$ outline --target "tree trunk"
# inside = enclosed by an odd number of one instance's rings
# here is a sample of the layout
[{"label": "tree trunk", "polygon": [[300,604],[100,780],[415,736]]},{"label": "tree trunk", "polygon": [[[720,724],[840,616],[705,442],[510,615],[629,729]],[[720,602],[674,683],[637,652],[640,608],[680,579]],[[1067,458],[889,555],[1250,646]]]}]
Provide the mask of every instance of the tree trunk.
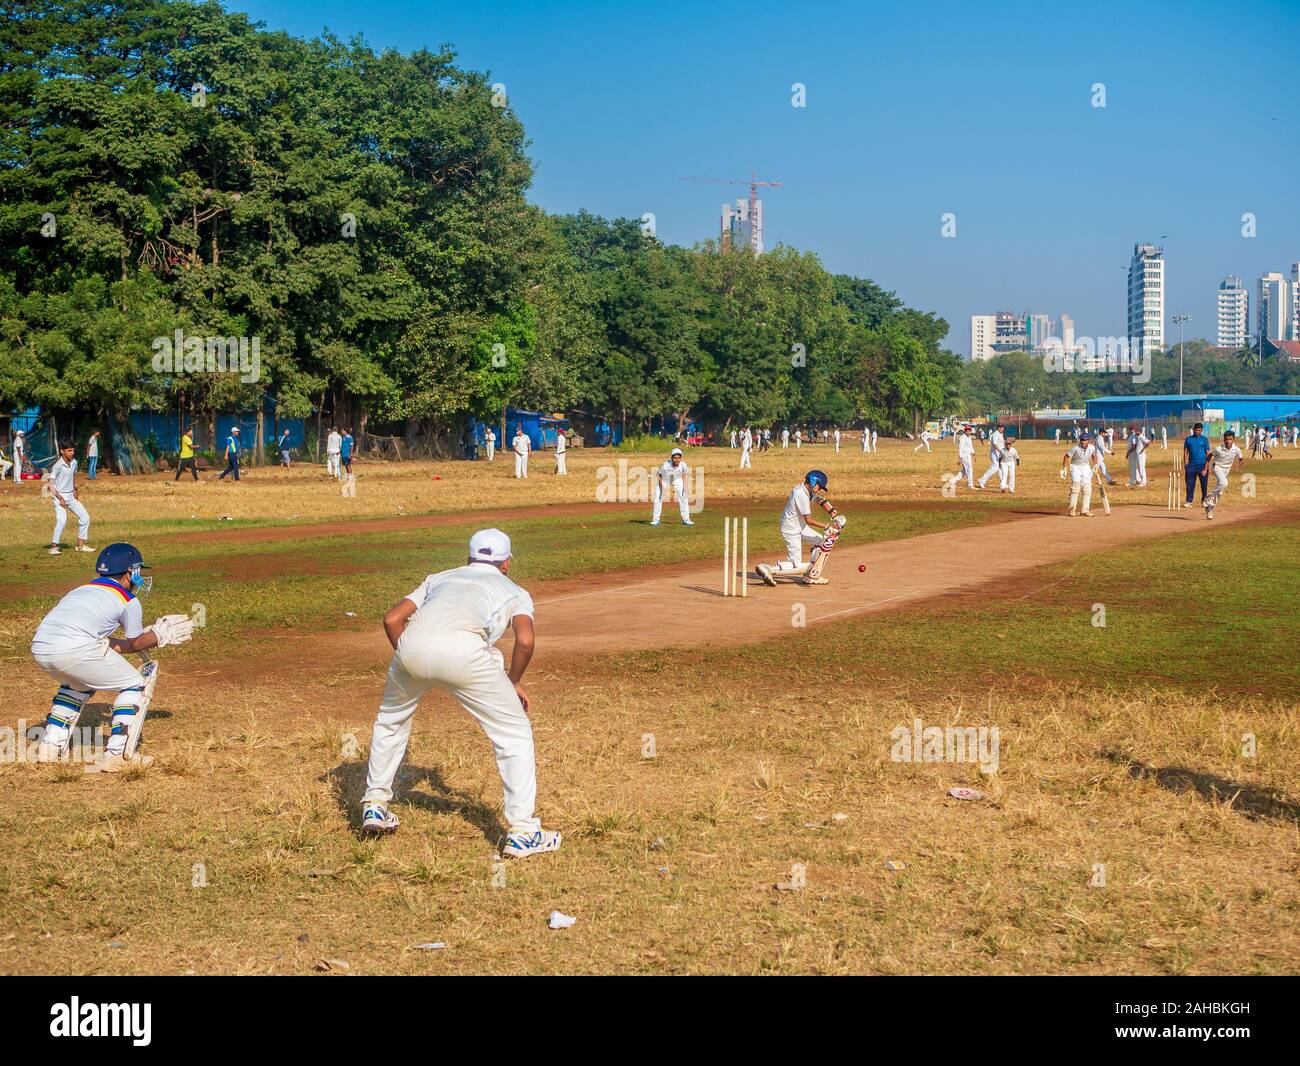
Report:
[{"label": "tree trunk", "polygon": [[264,422],[265,416],[264,407],[259,396],[259,404],[256,417],[256,444],[254,450],[254,465],[259,466],[264,465],[265,460],[264,437]]}]

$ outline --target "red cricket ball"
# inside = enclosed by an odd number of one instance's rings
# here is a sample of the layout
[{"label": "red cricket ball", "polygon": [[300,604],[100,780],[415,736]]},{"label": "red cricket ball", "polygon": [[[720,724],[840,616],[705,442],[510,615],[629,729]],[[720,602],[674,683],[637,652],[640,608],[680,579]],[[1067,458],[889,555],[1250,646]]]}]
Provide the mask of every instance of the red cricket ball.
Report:
[{"label": "red cricket ball", "polygon": [[864,564],[860,565],[859,565],[858,569],[860,573],[864,573],[866,569],[866,568]]}]

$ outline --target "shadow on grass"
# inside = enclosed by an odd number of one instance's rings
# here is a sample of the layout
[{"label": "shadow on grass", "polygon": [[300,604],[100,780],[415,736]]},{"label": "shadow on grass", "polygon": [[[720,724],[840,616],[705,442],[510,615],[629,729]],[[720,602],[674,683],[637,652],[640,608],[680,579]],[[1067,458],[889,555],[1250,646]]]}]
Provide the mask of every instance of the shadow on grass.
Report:
[{"label": "shadow on grass", "polygon": [[[458,815],[479,829],[490,844],[499,850],[509,833],[495,810],[477,798],[447,785],[438,769],[404,765],[399,772],[393,799],[394,804],[404,804],[431,812]],[[364,793],[367,767],[365,762],[344,762],[329,771],[321,778],[333,786],[338,803],[354,835],[360,836],[361,798]],[[429,791],[417,791],[421,784],[427,784]]]},{"label": "shadow on grass", "polygon": [[1155,767],[1140,762],[1121,752],[1104,750],[1100,755],[1109,761],[1126,767],[1129,777],[1135,780],[1153,780],[1161,787],[1180,795],[1192,791],[1211,803],[1228,805],[1234,810],[1253,820],[1274,819],[1300,823],[1300,805],[1284,800],[1276,790],[1252,787],[1214,775],[1181,767]]}]

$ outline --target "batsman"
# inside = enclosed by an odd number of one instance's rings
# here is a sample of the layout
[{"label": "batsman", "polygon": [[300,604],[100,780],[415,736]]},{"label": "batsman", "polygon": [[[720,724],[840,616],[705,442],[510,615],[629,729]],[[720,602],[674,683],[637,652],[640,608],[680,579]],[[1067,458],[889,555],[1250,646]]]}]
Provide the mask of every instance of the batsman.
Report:
[{"label": "batsman", "polygon": [[143,629],[141,599],[152,588],[152,578],[141,575],[146,566],[138,549],[128,543],[113,543],[98,553],[95,578],[66,594],[41,622],[32,641],[32,653],[37,665],[59,683],[36,754],[36,762],[57,761],[67,753],[73,730],[85,704],[96,691],[115,692],[110,736],[99,770],[115,774],[133,765],[148,766],[153,758],[135,753],[157,678],[157,664],[148,660],[139,670],[124,658],[124,654],[147,653],[148,649],[186,642],[192,638],[193,622],[185,615],[165,615]]},{"label": "batsman", "polygon": [[[825,471],[813,470],[808,472],[803,481],[792,489],[782,514],[779,529],[787,550],[787,557],[773,564],[758,564],[755,572],[767,586],[776,587],[778,577],[801,578],[804,584],[828,584],[830,580],[822,575],[828,555],[834,548],[847,521],[831,504],[827,496],[828,479]],[[824,524],[810,518],[814,501],[827,515],[829,520]],[[806,565],[802,559],[805,541],[811,545],[810,560]]]}]

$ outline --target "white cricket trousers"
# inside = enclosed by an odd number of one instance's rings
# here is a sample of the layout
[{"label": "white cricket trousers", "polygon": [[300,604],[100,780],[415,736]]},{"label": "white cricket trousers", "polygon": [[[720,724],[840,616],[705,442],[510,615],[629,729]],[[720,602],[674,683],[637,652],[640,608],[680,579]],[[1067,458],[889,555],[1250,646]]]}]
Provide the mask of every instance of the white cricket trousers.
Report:
[{"label": "white cricket trousers", "polygon": [[1137,454],[1137,466],[1139,477],[1139,483],[1144,486],[1148,483],[1146,468],[1147,460],[1146,451]]},{"label": "white cricket trousers", "polygon": [[1070,495],[1070,511],[1075,512],[1081,491],[1082,493],[1082,512],[1090,510],[1093,479],[1093,472],[1090,466],[1081,467],[1076,465],[1070,465],[1071,482]]},{"label": "white cricket trousers", "polygon": [[56,499],[52,499],[55,512],[55,523],[51,543],[57,545],[65,528],[69,511],[78,519],[78,539],[82,541],[87,539],[90,526],[90,516],[78,499],[70,499],[65,506]]},{"label": "white cricket trousers", "polygon": [[556,453],[556,476],[566,476],[567,472],[566,459],[567,461],[567,453]]},{"label": "white cricket trousers", "polygon": [[1206,496],[1205,501],[1212,507],[1217,507],[1221,496],[1228,486],[1229,471],[1213,465],[1211,469],[1215,482],[1214,486]]},{"label": "white cricket trousers", "polygon": [[747,448],[743,448],[740,463],[740,469],[751,468],[751,462],[750,458],[751,454],[751,450]]},{"label": "white cricket trousers", "polygon": [[132,718],[138,711],[142,699],[145,682],[139,671],[104,639],[84,648],[59,650],[33,649],[33,657],[38,666],[61,685],[55,697],[42,739],[65,751],[73,729],[85,704],[96,691],[115,692],[108,750],[117,754],[123,754]]},{"label": "white cricket trousers", "polygon": [[494,461],[495,443],[494,441],[489,441],[486,443],[487,461],[491,462]]},{"label": "white cricket trousers", "polygon": [[1016,464],[1013,460],[1002,463],[999,470],[1000,483],[1000,488],[1005,489],[1011,492],[1015,492],[1016,472]]},{"label": "white cricket trousers", "polygon": [[515,478],[520,478],[527,479],[528,475],[528,453],[521,454],[517,452],[515,453]]},{"label": "white cricket trousers", "polygon": [[973,476],[972,459],[970,456],[963,456],[959,455],[960,472],[957,477],[957,481],[965,479],[969,488],[974,489],[975,485]]},{"label": "white cricket trousers", "polygon": [[[662,480],[656,476],[652,491],[652,519],[657,522],[661,517],[664,499],[668,492]],[[683,522],[690,520],[689,504],[681,487],[670,482],[669,484],[677,499],[680,515]]]},{"label": "white cricket trousers", "polygon": [[782,573],[805,572],[808,566],[803,559],[803,546],[806,541],[810,549],[821,543],[825,536],[825,532],[811,527],[804,527],[798,534],[788,534],[783,531],[781,535],[787,549],[787,558],[776,563],[776,570]]},{"label": "white cricket trousers", "polygon": [[501,651],[486,646],[481,636],[465,632],[438,632],[408,627],[402,636],[388,672],[383,699],[372,734],[364,802],[386,803],[392,800],[394,779],[407,748],[412,718],[422,697],[431,689],[440,689],[455,698],[478,722],[492,744],[504,789],[504,814],[510,832],[536,832],[542,827],[535,815],[536,785],[534,746],[531,725],[505,669]]},{"label": "white cricket trousers", "polygon": [[978,484],[982,488],[988,479],[995,476],[1000,476],[1000,461],[997,457],[990,456],[990,466],[980,478]]},{"label": "white cricket trousers", "polygon": [[340,452],[327,452],[327,475],[337,477],[341,476],[341,469]]}]

